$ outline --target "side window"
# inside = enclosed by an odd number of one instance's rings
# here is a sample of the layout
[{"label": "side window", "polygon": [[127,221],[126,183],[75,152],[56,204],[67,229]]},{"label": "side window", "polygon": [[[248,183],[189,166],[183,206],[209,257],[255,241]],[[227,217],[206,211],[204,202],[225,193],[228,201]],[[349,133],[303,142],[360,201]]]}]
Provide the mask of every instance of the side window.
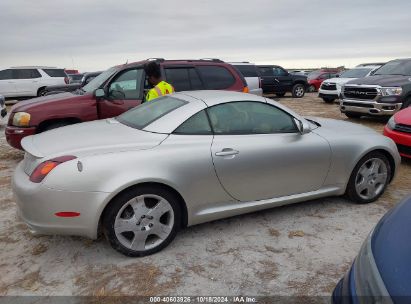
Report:
[{"label": "side window", "polygon": [[329,74],[321,74],[319,77],[319,79],[328,79],[329,77],[328,78]]},{"label": "side window", "polygon": [[191,68],[187,71],[189,71],[189,77],[191,84],[191,89],[194,90],[199,90],[204,89],[203,83],[202,82],[200,78],[196,69],[195,68]]},{"label": "side window", "polygon": [[0,73],[0,80],[6,80],[13,79],[13,74],[11,69],[7,69],[5,70],[1,70]]},{"label": "side window", "polygon": [[40,78],[41,76],[37,69],[15,69],[14,71],[15,79],[29,79]]},{"label": "side window", "polygon": [[114,99],[136,100],[141,98],[141,91],[143,71],[142,69],[133,69],[129,70],[126,70],[118,74],[114,80],[110,83],[109,88],[108,94],[109,98]]},{"label": "side window", "polygon": [[165,73],[167,82],[168,82],[174,87],[176,91],[183,91],[190,90],[191,87],[188,73],[188,69],[184,68],[165,68]]},{"label": "side window", "polygon": [[212,134],[212,131],[206,114],[205,110],[202,110],[188,119],[183,123],[173,132],[174,134],[189,135],[208,135]]},{"label": "side window", "polygon": [[263,103],[257,102],[251,102],[245,101],[243,102],[233,102],[214,106],[208,109],[209,114],[213,130],[215,135],[234,134],[261,134],[284,133],[293,133],[298,132],[292,116],[277,107]]},{"label": "side window", "polygon": [[272,67],[258,67],[259,71],[262,76],[274,76],[274,72]]},{"label": "side window", "polygon": [[277,76],[287,76],[287,72],[281,68],[279,67],[274,67],[273,70],[274,75]]},{"label": "side window", "polygon": [[225,89],[229,87],[235,83],[235,79],[229,70],[222,66],[202,65],[204,66],[196,66],[203,80],[206,89],[216,90]]}]

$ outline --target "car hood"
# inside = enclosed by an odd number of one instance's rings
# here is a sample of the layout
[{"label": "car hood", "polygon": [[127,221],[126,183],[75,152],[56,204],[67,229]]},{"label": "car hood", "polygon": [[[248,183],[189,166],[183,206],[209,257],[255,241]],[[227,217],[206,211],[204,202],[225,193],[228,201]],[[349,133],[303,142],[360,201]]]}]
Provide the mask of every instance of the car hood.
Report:
[{"label": "car hood", "polygon": [[330,78],[332,79],[328,79],[324,81],[322,82],[324,83],[329,83],[344,84],[354,79],[352,78]]},{"label": "car hood", "polygon": [[401,85],[411,84],[411,76],[391,75],[376,75],[372,76],[369,76],[349,81],[347,84],[366,85],[370,85],[391,86],[403,86]]},{"label": "car hood", "polygon": [[409,107],[402,110],[395,114],[394,119],[395,117],[395,122],[399,124],[411,125],[411,107]]},{"label": "car hood", "polygon": [[377,132],[370,128],[357,124],[345,121],[338,120],[325,118],[311,117],[307,117],[307,119],[315,121],[319,123],[322,126],[312,131],[322,136],[327,137],[331,136],[333,139],[337,134],[341,134],[341,130],[344,130],[344,134],[354,135],[355,134],[378,134]]},{"label": "car hood", "polygon": [[[387,289],[391,295],[398,296],[409,296],[411,288],[411,225],[410,221],[411,215],[411,197],[408,197],[385,215],[379,222],[373,231],[371,245],[374,258],[378,269]],[[404,298],[404,303],[407,301]]]},{"label": "car hood", "polygon": [[76,99],[81,98],[88,99],[90,94],[78,95],[69,92],[65,92],[63,93],[62,93],[51,95],[34,98],[22,101],[21,101],[16,104],[11,108],[11,112],[17,112],[28,111],[34,106],[40,106],[46,105],[52,103],[60,102],[76,98]]},{"label": "car hood", "polygon": [[22,146],[25,151],[38,158],[46,157],[51,158],[64,155],[84,156],[94,154],[98,154],[123,151],[149,149],[160,144],[163,140],[167,138],[168,134],[160,134],[143,131],[129,127],[113,119],[108,119],[89,122],[59,128],[35,135],[26,137],[22,141]]}]

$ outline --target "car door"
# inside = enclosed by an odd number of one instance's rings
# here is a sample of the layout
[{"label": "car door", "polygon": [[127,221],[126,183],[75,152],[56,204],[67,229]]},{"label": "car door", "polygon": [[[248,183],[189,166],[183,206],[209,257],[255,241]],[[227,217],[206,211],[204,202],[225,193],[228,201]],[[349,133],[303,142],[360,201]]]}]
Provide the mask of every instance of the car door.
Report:
[{"label": "car door", "polygon": [[106,97],[99,100],[98,103],[99,118],[108,118],[120,115],[122,113],[142,103],[143,95],[144,72],[141,67],[138,68],[132,68],[120,71],[109,83],[106,87]]},{"label": "car door", "polygon": [[294,118],[284,111],[270,104],[258,102],[232,102],[214,106],[207,110],[210,118],[214,134],[211,150],[216,172],[222,185],[233,198],[242,201],[251,201],[275,198],[317,190],[322,186],[327,175],[330,163],[330,148],[327,141],[313,132],[302,135],[298,131]]},{"label": "car door", "polygon": [[275,87],[276,83],[274,80],[274,76],[273,67],[271,66],[259,66],[258,69],[261,76],[261,80],[263,91],[263,93],[271,93],[275,92]]},{"label": "car door", "polygon": [[16,80],[15,83],[18,96],[37,96],[37,91],[41,85],[40,81],[42,76],[37,69],[15,69],[14,72]]},{"label": "car door", "polygon": [[15,79],[13,79],[13,70],[11,69],[0,70],[0,95],[2,95],[5,97],[10,97],[15,96],[16,92],[15,81]]},{"label": "car door", "polygon": [[280,67],[274,67],[273,70],[274,75],[274,79],[276,83],[276,92],[286,92],[291,90],[293,81],[292,78],[291,73],[290,75],[287,71]]}]

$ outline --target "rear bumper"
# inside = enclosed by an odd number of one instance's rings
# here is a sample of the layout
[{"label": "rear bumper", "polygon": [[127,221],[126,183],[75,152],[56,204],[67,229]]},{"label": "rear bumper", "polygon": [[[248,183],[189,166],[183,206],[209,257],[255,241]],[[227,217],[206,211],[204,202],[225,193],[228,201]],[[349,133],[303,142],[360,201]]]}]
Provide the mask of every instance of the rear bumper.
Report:
[{"label": "rear bumper", "polygon": [[262,96],[263,94],[263,89],[261,88],[257,88],[255,89],[250,89],[249,93],[252,94],[259,96]]},{"label": "rear bumper", "polygon": [[411,134],[405,133],[400,132],[392,130],[386,126],[384,128],[384,135],[392,139],[396,144],[399,151],[400,155],[404,157],[411,158]]},{"label": "rear bumper", "polygon": [[[109,193],[99,192],[66,191],[49,188],[43,183],[34,183],[29,180],[29,176],[23,171],[23,161],[18,164],[15,170],[12,181],[12,186],[14,197],[18,207],[18,212],[20,216],[28,226],[32,233],[37,234],[55,235],[58,234],[83,236],[96,239],[100,212],[102,206],[109,196]],[[74,217],[59,217],[55,214],[59,212],[76,212],[81,215]]]},{"label": "rear bumper", "polygon": [[363,113],[364,115],[383,116],[392,115],[399,111],[402,107],[402,103],[379,103],[375,101],[371,101],[350,99],[343,98],[340,102],[340,111],[344,113],[345,112]]},{"label": "rear bumper", "polygon": [[6,139],[9,144],[14,148],[22,150],[21,144],[21,140],[25,137],[27,136],[34,135],[36,132],[36,128],[34,127],[23,128],[11,126],[7,126],[5,130]]}]

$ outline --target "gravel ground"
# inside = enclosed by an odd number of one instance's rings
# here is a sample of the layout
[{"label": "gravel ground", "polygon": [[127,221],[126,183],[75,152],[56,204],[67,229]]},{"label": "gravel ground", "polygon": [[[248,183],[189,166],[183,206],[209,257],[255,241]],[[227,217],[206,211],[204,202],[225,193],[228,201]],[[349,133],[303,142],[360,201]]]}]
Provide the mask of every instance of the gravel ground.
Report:
[{"label": "gravel ground", "polygon": [[[93,241],[78,237],[48,236],[32,236],[18,217],[10,186],[10,179],[13,169],[22,158],[22,153],[9,147],[4,139],[4,123],[0,127],[0,248],[0,295],[217,295],[329,295],[340,277],[346,272],[368,233],[386,211],[407,194],[411,180],[411,161],[403,161],[398,176],[378,202],[367,205],[355,205],[342,198],[326,198],[217,221],[188,228],[181,232],[170,246],[161,252],[145,258],[127,258],[115,252],[103,238]],[[339,119],[348,119],[340,114],[336,104],[325,104],[313,94],[308,94],[304,99],[282,98],[281,102],[301,114]],[[354,121],[381,131],[385,123],[374,119],[362,119]]]}]

